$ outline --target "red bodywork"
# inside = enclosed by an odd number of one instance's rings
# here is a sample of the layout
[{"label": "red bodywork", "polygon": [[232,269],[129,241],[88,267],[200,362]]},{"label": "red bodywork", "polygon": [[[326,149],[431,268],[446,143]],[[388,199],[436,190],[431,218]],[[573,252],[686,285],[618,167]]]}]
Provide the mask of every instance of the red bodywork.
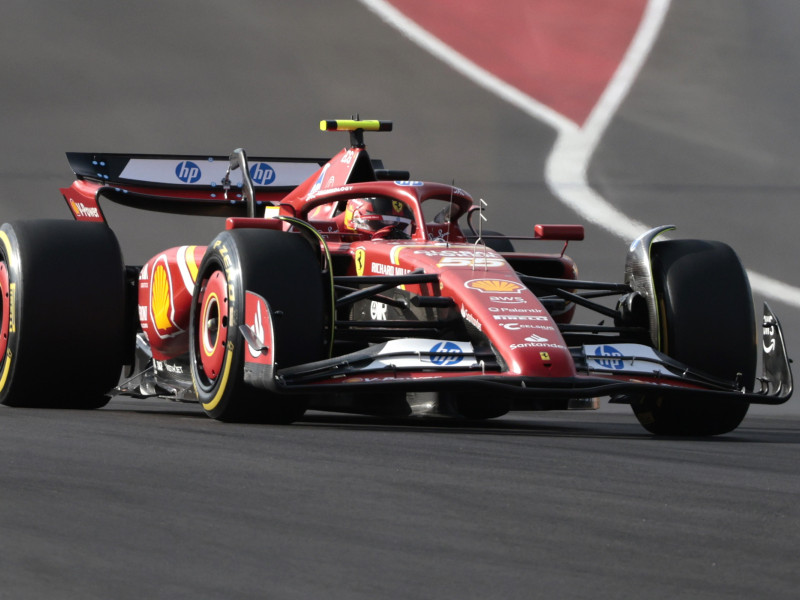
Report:
[{"label": "red bodywork", "polygon": [[[740,393],[734,382],[715,382],[690,376],[648,341],[649,330],[634,318],[634,326],[614,327],[622,312],[597,305],[589,298],[631,293],[631,286],[578,281],[576,264],[564,254],[568,241],[584,239],[582,225],[536,225],[527,240],[563,241],[563,249],[554,253],[521,253],[508,249],[491,249],[470,224],[470,237],[458,226],[470,212],[478,210],[469,194],[455,186],[410,180],[407,173],[386,171],[369,158],[359,136],[351,137],[353,143],[331,159],[258,159],[249,175],[260,182],[257,195],[245,176],[237,191],[227,176],[237,168],[248,169],[243,150],[224,173],[215,158],[76,154],[69,156],[79,180],[61,191],[76,221],[105,221],[98,199],[103,196],[127,205],[179,213],[227,216],[226,229],[265,228],[296,234],[313,232],[313,244],[332,272],[331,356],[304,371],[304,364],[272,372],[273,316],[265,299],[247,289],[245,295],[243,335],[245,369],[269,374],[251,384],[269,391],[336,394],[338,390],[374,386],[400,387],[412,384],[424,391],[482,386],[518,397],[556,400],[555,404],[514,404],[526,408],[562,408],[568,400],[615,394],[627,401],[626,394],[674,392],[686,388],[730,396]],[[193,302],[214,308],[213,281],[199,299],[194,289],[207,246],[178,246],[159,253],[139,269],[137,283],[138,325],[159,376],[172,377],[170,387],[191,390],[193,383],[186,378],[190,340],[190,314]],[[400,213],[413,215],[413,226],[408,237],[355,231],[346,224],[348,199],[388,198]],[[577,302],[612,318],[610,327],[571,325]],[[208,373],[219,369],[220,347],[209,344],[201,359]],[[145,173],[154,164],[158,179],[130,178],[125,173]],[[785,401],[788,395],[760,393],[764,403]],[[362,326],[377,338],[346,336]],[[341,341],[348,348],[338,355],[333,349]],[[625,355],[610,345],[615,339],[624,349]],[[269,186],[269,178],[281,182],[281,187]],[[573,290],[594,290],[581,297]]]},{"label": "red bodywork", "polygon": [[[444,184],[410,181],[371,181],[350,183],[354,168],[367,160],[365,148],[346,148],[279,201],[278,214],[307,220],[323,235],[331,254],[351,256],[346,275],[363,277],[401,275],[418,270],[439,275],[439,283],[403,286],[410,295],[453,297],[464,320],[486,337],[503,358],[509,375],[545,377],[575,377],[574,363],[552,315],[520,280],[502,254],[482,245],[470,244],[457,223],[473,204],[473,198],[463,190]],[[141,269],[138,282],[139,324],[149,341],[154,359],[165,361],[188,353],[189,314],[196,275],[206,246],[185,246],[166,250],[149,260]],[[344,228],[342,211],[336,212],[349,198],[383,196],[402,202],[413,211],[417,224],[409,240],[376,239]],[[106,186],[98,182],[79,180],[61,191],[78,221],[103,219],[97,198]],[[537,225],[538,239],[581,239],[581,226],[551,226],[549,231]],[[446,223],[427,222],[422,209],[431,200],[452,205],[452,214]],[[568,256],[546,255],[551,271],[553,262],[561,264],[557,277],[574,278],[578,270]],[[186,190],[151,189],[144,186],[129,186],[135,193],[179,199],[191,196]],[[231,218],[227,228],[256,226],[289,229],[289,225],[274,221],[268,224],[263,219]],[[570,320],[571,311],[555,318],[562,322]],[[532,262],[545,256],[527,255]]]}]

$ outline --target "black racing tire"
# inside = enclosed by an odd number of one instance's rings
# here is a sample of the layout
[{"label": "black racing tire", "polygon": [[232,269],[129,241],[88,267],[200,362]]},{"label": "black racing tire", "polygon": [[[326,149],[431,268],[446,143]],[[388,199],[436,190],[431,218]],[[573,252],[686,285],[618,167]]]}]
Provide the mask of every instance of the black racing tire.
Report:
[{"label": "black racing tire", "polygon": [[[746,390],[753,390],[757,361],[755,321],[752,297],[748,277],[738,257],[730,247],[723,243],[699,240],[671,240],[652,244],[651,255],[655,291],[659,308],[660,350],[690,367],[732,382],[738,376]],[[639,422],[654,435],[709,436],[727,433],[739,426],[748,411],[749,403],[743,401],[651,397],[632,401],[632,407]]]},{"label": "black racing tire", "polygon": [[[221,421],[273,423],[290,424],[304,414],[309,400],[301,395],[279,394],[250,386],[244,381],[245,341],[238,327],[243,324],[245,291],[256,292],[268,302],[274,321],[274,347],[269,349],[277,366],[286,367],[324,359],[325,300],[321,267],[309,243],[298,234],[258,229],[239,229],[220,233],[208,248],[200,267],[192,303],[190,319],[190,364],[193,383],[200,403],[208,416]],[[214,351],[206,356],[219,354],[218,368],[204,367],[201,344],[203,339]],[[207,318],[216,312],[217,320]]]},{"label": "black racing tire", "polygon": [[118,241],[106,224],[59,220],[32,220],[7,223],[0,228],[0,398],[0,403],[10,406],[84,409],[99,408],[109,402],[108,394],[118,382],[125,356],[126,318],[125,269]]},{"label": "black racing tire", "polygon": [[477,393],[473,392],[465,393],[455,394],[455,405],[457,413],[462,417],[469,420],[486,420],[499,417],[508,413],[511,408],[511,403],[510,399],[494,396],[484,393]]}]

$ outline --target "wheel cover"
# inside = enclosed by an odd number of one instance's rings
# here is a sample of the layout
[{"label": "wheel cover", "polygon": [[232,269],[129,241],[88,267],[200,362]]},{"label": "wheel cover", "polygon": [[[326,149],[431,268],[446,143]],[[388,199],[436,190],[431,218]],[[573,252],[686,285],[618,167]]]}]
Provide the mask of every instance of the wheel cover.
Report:
[{"label": "wheel cover", "polygon": [[197,350],[200,356],[200,362],[206,377],[211,381],[215,381],[220,375],[225,357],[228,338],[228,310],[227,281],[222,271],[215,271],[208,280],[201,301],[201,309],[199,313],[198,336]]}]

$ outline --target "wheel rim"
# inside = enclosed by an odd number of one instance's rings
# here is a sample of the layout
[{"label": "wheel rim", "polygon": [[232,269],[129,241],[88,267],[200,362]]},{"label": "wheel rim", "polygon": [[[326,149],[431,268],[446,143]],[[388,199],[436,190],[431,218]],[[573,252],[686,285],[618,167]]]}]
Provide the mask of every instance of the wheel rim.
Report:
[{"label": "wheel rim", "polygon": [[215,381],[222,371],[228,337],[228,312],[227,281],[222,271],[215,271],[208,280],[201,301],[200,320],[198,324],[198,351],[200,355],[200,360],[205,376],[211,381]]},{"label": "wheel rim", "polygon": [[0,364],[5,357],[8,346],[8,337],[11,329],[10,314],[10,308],[11,302],[9,280],[8,269],[5,262],[0,262]]}]

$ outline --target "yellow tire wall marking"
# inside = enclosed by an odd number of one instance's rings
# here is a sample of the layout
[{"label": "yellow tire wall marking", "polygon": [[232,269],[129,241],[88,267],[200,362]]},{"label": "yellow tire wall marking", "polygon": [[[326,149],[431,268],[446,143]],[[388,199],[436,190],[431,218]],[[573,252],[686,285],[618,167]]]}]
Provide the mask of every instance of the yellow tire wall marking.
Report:
[{"label": "yellow tire wall marking", "polygon": [[[10,304],[9,317],[10,321],[9,326],[9,334],[15,331],[15,324],[16,306],[15,308],[16,296],[15,292],[16,284],[9,282],[9,300]],[[7,382],[11,367],[12,359],[13,355],[10,349],[7,349],[5,358],[3,361],[2,373],[0,373],[0,391],[4,390]],[[0,231],[0,241],[5,247],[5,255],[8,262],[9,272],[13,264],[13,255],[10,240],[5,231]]]},{"label": "yellow tire wall marking", "polygon": [[214,410],[219,403],[227,387],[228,380],[230,375],[231,366],[234,358],[232,357],[234,349],[233,342],[229,340],[226,347],[226,355],[224,359],[224,366],[221,378],[217,387],[217,391],[213,398],[207,403],[202,404],[203,408],[208,411]]}]

